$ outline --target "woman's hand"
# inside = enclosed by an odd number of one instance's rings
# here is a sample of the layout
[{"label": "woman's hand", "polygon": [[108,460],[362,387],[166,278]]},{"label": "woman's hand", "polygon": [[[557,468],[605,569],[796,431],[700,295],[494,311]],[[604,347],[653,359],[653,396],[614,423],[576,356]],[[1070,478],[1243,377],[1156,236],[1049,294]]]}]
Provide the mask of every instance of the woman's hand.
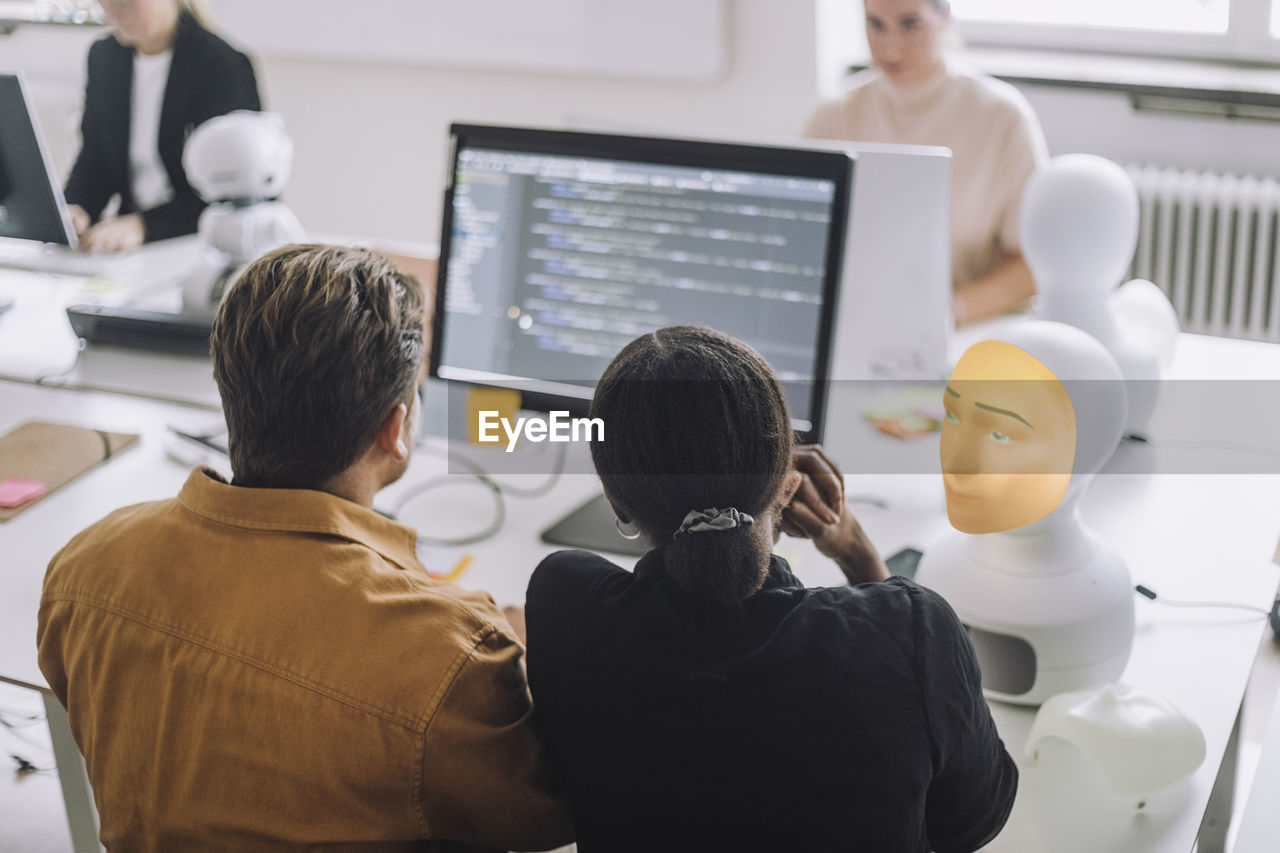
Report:
[{"label": "woman's hand", "polygon": [[846,504],[842,508],[842,512],[838,522],[812,534],[811,537],[819,551],[836,562],[850,584],[882,581],[888,579],[889,573],[882,558]]},{"label": "woman's hand", "polygon": [[138,248],[143,244],[145,237],[145,226],[140,214],[135,213],[125,215],[90,227],[83,235],[82,246],[83,250],[110,253],[129,251]]},{"label": "woman's hand", "polygon": [[844,501],[843,475],[818,445],[802,445],[793,450],[793,466],[801,476],[801,483],[782,515],[782,529],[790,535],[812,539],[819,551],[836,562],[851,584],[884,580],[889,576],[887,567]]},{"label": "woman's hand", "polygon": [[68,212],[72,227],[74,232],[78,238],[83,238],[87,230],[91,227],[92,223],[91,217],[87,213],[81,206],[73,204],[68,206]]},{"label": "woman's hand", "polygon": [[812,531],[838,522],[844,503],[843,477],[837,466],[825,454],[820,445],[798,445],[793,449],[792,466],[801,476],[801,483],[782,513],[781,524],[783,532],[799,538],[810,538]]}]

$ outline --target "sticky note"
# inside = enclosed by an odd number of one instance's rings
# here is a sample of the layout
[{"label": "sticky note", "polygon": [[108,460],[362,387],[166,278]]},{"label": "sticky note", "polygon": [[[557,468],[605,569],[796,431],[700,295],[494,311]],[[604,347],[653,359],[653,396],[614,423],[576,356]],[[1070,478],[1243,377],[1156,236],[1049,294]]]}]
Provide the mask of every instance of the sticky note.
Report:
[{"label": "sticky note", "polygon": [[[474,445],[481,445],[480,436],[479,413],[483,411],[496,412],[499,419],[514,420],[520,408],[522,397],[519,391],[508,389],[478,387],[468,390],[466,405],[469,442]],[[504,446],[507,438],[499,431],[499,440]]]},{"label": "sticky note", "polygon": [[7,508],[16,508],[44,494],[49,490],[45,482],[18,477],[8,477],[0,481],[0,507]]}]

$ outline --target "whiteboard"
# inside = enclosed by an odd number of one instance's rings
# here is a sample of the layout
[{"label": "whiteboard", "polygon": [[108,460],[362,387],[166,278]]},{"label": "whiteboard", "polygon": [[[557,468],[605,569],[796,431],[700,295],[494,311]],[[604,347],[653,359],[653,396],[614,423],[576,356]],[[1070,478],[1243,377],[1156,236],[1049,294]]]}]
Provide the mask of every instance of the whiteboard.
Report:
[{"label": "whiteboard", "polygon": [[706,81],[719,78],[727,68],[728,0],[355,0],[207,0],[214,25],[249,52],[266,57],[419,65],[482,70],[528,71],[675,80]]}]

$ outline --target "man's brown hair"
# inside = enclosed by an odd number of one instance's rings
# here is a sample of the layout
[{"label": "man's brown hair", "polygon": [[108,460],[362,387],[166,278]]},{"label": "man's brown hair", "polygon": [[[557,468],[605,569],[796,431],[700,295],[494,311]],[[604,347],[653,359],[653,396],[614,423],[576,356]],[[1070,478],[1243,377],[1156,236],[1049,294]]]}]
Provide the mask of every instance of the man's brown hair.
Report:
[{"label": "man's brown hair", "polygon": [[399,402],[411,403],[424,355],[424,295],[418,280],[399,272],[382,256],[366,250],[320,245],[288,245],[250,264],[226,293],[214,322],[211,338],[214,371],[227,423],[231,465],[238,485],[314,489],[355,462],[374,441],[381,424]]}]

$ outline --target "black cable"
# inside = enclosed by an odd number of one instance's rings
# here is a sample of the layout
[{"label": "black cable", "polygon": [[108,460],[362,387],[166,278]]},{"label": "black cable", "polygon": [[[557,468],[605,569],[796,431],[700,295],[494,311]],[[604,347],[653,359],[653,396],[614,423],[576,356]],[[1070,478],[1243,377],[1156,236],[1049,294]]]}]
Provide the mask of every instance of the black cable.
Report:
[{"label": "black cable", "polygon": [[36,766],[24,757],[15,753],[10,753],[10,757],[16,762],[18,766],[17,771],[20,775],[37,771]]},{"label": "black cable", "polygon": [[16,753],[9,753],[10,757],[17,763],[16,773],[20,776],[41,772],[47,773],[56,771],[56,766],[52,766],[40,767],[21,755]]},{"label": "black cable", "polygon": [[28,719],[17,725],[5,722],[1,723],[8,731],[11,737],[21,741],[32,749],[47,753],[49,748],[47,744],[43,744],[37,739],[26,733],[26,729],[32,728],[45,720],[42,715],[37,719]]},{"label": "black cable", "polygon": [[202,434],[190,433],[168,424],[166,430],[176,436],[215,451],[225,456],[229,456],[229,449],[226,445],[215,440],[225,434],[225,430],[219,430],[212,433]]},{"label": "black cable", "polygon": [[45,718],[42,714],[16,711],[0,708],[0,726],[10,730],[16,730],[36,726],[43,722]]},{"label": "black cable", "polygon": [[1229,442],[1202,440],[1174,441],[1154,441],[1144,436],[1133,434],[1127,434],[1124,438],[1128,441],[1154,448],[1163,448],[1175,450],[1224,450],[1229,452],[1272,457],[1280,457],[1280,448],[1273,448]]},{"label": "black cable", "polygon": [[104,450],[103,460],[104,462],[110,459],[113,453],[110,436],[106,431],[98,429],[93,430],[96,432],[102,441]]}]

